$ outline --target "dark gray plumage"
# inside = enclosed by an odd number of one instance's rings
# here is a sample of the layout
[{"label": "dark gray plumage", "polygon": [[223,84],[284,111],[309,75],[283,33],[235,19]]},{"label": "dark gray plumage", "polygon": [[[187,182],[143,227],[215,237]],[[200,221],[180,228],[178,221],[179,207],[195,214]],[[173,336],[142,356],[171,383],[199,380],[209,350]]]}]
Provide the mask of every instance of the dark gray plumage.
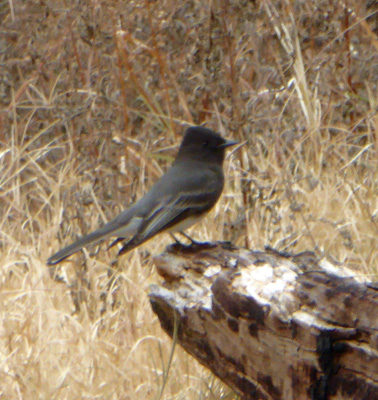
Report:
[{"label": "dark gray plumage", "polygon": [[119,237],[112,245],[121,241],[126,241],[119,254],[123,254],[135,248],[159,233],[165,231],[172,232],[181,232],[194,224],[213,207],[221,195],[224,185],[223,164],[226,148],[238,142],[227,141],[218,134],[209,129],[201,127],[192,127],[187,130],[175,160],[169,170],[158,180],[147,194],[104,226],[93,232],[80,238],[75,242],[59,251],[49,258],[47,263],[53,266],[89,244],[94,244],[111,237]]}]

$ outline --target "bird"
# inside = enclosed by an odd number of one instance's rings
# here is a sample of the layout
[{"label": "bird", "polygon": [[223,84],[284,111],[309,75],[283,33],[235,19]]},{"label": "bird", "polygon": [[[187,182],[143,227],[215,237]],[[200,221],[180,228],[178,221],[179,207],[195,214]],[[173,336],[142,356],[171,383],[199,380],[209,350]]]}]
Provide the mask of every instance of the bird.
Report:
[{"label": "bird", "polygon": [[83,236],[73,243],[53,254],[47,261],[47,265],[54,265],[59,263],[90,244],[95,244],[112,237],[118,237],[109,247],[113,247],[116,243],[123,242],[123,246],[117,255],[125,254],[163,231],[170,233],[177,242],[173,234],[178,232],[189,238],[184,231],[193,225],[212,209],[221,195],[224,185],[223,163],[225,158],[226,149],[237,144],[237,141],[227,140],[213,130],[200,126],[192,126],[187,129],[175,159],[170,168],[152,187],[142,198],[127,208],[112,220],[93,232]]}]

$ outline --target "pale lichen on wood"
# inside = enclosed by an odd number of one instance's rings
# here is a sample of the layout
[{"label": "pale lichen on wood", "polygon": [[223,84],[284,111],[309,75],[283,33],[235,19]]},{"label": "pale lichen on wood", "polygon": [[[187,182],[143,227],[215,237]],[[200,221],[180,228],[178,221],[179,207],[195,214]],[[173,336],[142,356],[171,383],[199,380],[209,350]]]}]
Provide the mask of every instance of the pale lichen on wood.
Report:
[{"label": "pale lichen on wood", "polygon": [[354,277],[353,271],[324,259],[320,260],[310,251],[296,255],[282,254],[271,250],[260,252],[236,248],[226,243],[218,243],[214,246],[194,246],[187,248],[173,246],[155,259],[158,272],[164,279],[163,284],[151,286],[150,300],[164,330],[172,336],[176,322],[178,326],[178,343],[245,399],[283,400],[318,399],[378,399],[378,290],[374,284]]}]

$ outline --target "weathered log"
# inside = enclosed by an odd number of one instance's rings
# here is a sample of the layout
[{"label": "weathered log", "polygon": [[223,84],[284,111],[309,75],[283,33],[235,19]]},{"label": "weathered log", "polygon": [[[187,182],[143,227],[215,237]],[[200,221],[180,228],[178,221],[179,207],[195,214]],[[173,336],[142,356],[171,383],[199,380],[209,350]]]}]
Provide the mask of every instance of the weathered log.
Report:
[{"label": "weathered log", "polygon": [[151,285],[150,301],[163,329],[172,337],[176,325],[178,342],[182,347],[238,393],[243,399],[286,400],[314,399],[318,400],[333,399],[373,400],[378,398],[378,286],[354,278],[351,270],[324,259],[319,260],[311,251],[296,255],[282,254],[271,250],[259,252],[236,248],[226,243],[218,243],[214,246],[193,246],[185,249],[175,245],[155,259],[158,272],[164,279],[162,285]]}]

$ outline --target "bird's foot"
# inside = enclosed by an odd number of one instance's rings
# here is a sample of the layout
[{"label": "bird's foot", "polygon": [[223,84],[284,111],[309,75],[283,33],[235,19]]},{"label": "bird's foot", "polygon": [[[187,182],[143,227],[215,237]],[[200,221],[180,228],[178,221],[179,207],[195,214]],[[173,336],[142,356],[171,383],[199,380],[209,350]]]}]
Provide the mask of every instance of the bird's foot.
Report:
[{"label": "bird's foot", "polygon": [[168,248],[168,251],[171,252],[177,253],[178,252],[194,252],[205,249],[213,248],[217,246],[217,244],[216,243],[206,242],[199,242],[194,240],[187,235],[181,232],[180,233],[191,241],[191,244],[185,244],[181,242],[171,233],[171,235],[174,239],[176,243],[171,244]]}]

